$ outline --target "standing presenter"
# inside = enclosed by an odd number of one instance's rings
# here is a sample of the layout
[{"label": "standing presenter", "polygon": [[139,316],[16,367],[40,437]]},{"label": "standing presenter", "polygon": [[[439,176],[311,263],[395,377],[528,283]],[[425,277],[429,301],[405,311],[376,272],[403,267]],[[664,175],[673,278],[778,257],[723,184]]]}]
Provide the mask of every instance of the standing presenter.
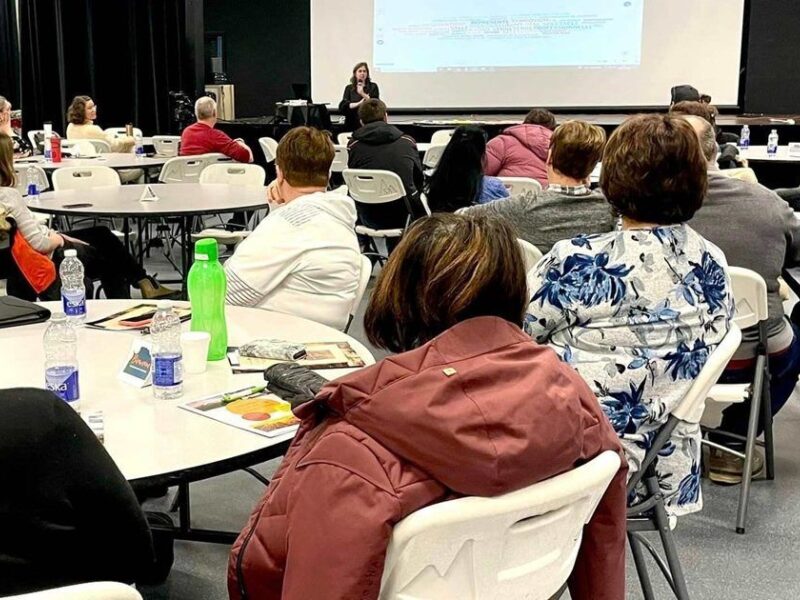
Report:
[{"label": "standing presenter", "polygon": [[353,69],[352,76],[349,84],[345,87],[342,100],[339,105],[339,112],[345,116],[345,127],[347,131],[354,131],[361,126],[358,115],[358,109],[364,101],[371,99],[379,99],[380,95],[378,85],[370,80],[369,68],[367,62],[359,62]]}]

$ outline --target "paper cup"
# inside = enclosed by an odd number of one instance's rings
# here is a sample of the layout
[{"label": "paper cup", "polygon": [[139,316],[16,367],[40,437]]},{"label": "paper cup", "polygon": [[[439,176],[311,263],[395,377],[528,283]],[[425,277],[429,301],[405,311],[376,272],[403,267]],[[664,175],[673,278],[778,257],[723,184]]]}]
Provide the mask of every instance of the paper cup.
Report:
[{"label": "paper cup", "polygon": [[181,343],[183,354],[183,364],[184,372],[191,374],[198,374],[206,371],[207,363],[207,358],[210,341],[210,334],[206,332],[197,331],[199,332],[183,332],[181,335]]}]

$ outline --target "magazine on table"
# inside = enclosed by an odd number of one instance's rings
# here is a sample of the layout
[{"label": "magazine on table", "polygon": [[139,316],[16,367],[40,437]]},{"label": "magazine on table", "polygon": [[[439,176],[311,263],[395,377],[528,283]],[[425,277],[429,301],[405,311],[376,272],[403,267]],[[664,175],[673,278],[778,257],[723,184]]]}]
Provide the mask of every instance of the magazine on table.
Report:
[{"label": "magazine on table", "polygon": [[[111,331],[140,331],[143,333],[149,333],[149,328],[157,309],[157,305],[153,303],[142,303],[110,315],[85,324],[86,326],[97,329]],[[188,321],[191,317],[191,310],[189,306],[173,305],[173,309],[181,321]]]},{"label": "magazine on table", "polygon": [[[356,368],[364,367],[365,363],[350,343],[346,342],[316,342],[303,344],[306,352],[304,357],[292,361],[314,370]],[[260,358],[241,356],[238,348],[228,348],[228,359],[234,373],[262,372],[274,364],[289,361],[272,358]]]},{"label": "magazine on table", "polygon": [[266,386],[258,385],[244,388],[207,397],[181,405],[181,408],[232,426],[268,437],[283,435],[296,431],[300,421],[292,414],[291,405],[268,391]]}]

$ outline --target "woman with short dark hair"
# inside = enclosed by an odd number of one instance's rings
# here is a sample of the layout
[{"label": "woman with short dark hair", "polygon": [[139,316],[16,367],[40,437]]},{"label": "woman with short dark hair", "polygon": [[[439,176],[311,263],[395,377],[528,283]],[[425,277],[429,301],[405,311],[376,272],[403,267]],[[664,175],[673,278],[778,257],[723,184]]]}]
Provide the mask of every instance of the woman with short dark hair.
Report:
[{"label": "woman with short dark hair", "polygon": [[534,107],[526,116],[522,124],[515,125],[506,129],[487,144],[485,173],[492,176],[507,177],[523,177],[536,179],[545,189],[548,185],[547,164],[548,151],[551,143],[551,136],[556,127],[556,117],[548,110]]},{"label": "woman with short dark hair", "polygon": [[[538,264],[531,282],[534,293],[526,318],[526,330],[539,342],[548,344],[581,375],[597,395],[610,422],[621,438],[632,470],[636,470],[657,431],[677,407],[712,352],[728,331],[734,305],[724,253],[685,224],[701,205],[707,189],[706,165],[697,136],[690,124],[678,116],[644,115],[628,119],[611,136],[605,148],[601,186],[610,204],[622,218],[622,230],[609,233],[577,237],[557,243]],[[675,430],[656,467],[670,513],[683,514],[700,510],[700,427],[681,422]]]},{"label": "woman with short dark hair", "polygon": [[93,139],[105,141],[109,144],[111,151],[124,153],[133,151],[134,139],[129,136],[116,137],[106,134],[104,130],[95,124],[98,107],[90,96],[80,95],[74,97],[67,109],[66,117],[68,122],[66,136],[68,140],[87,139]]},{"label": "woman with short dark hair", "polygon": [[367,99],[380,99],[380,93],[378,85],[370,79],[369,65],[365,62],[359,62],[354,66],[350,83],[344,88],[343,97],[339,105],[339,111],[345,116],[345,131],[354,131],[360,127],[360,123],[358,115],[358,109]]},{"label": "woman with short dark hair", "polygon": [[[394,525],[409,514],[431,504],[461,496],[493,496],[516,490],[569,470],[609,449],[621,452],[620,445],[588,386],[549,350],[534,343],[520,329],[527,299],[524,262],[511,226],[500,220],[443,214],[418,220],[405,234],[380,275],[364,320],[368,338],[379,346],[401,353],[325,385],[314,399],[294,409],[303,422],[276,477],[234,545],[228,568],[230,598],[377,599],[387,547]],[[625,466],[610,485],[586,529],[570,584],[571,598],[617,600],[624,596],[625,548]]]},{"label": "woman with short dark hair", "polygon": [[456,129],[441,157],[435,171],[429,180],[426,190],[427,202],[432,212],[451,212],[474,205],[509,197],[509,192],[497,178],[484,175],[487,136],[485,131],[478,126],[468,125]]}]

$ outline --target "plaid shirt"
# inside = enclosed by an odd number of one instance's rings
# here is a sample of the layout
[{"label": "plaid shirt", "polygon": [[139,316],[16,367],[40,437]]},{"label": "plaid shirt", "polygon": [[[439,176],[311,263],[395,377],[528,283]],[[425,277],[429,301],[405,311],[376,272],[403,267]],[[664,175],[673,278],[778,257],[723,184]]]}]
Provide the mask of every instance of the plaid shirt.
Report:
[{"label": "plaid shirt", "polygon": [[592,193],[590,189],[586,185],[582,184],[575,186],[563,186],[559,184],[550,184],[547,189],[551,192],[563,194],[569,196],[584,196]]}]

